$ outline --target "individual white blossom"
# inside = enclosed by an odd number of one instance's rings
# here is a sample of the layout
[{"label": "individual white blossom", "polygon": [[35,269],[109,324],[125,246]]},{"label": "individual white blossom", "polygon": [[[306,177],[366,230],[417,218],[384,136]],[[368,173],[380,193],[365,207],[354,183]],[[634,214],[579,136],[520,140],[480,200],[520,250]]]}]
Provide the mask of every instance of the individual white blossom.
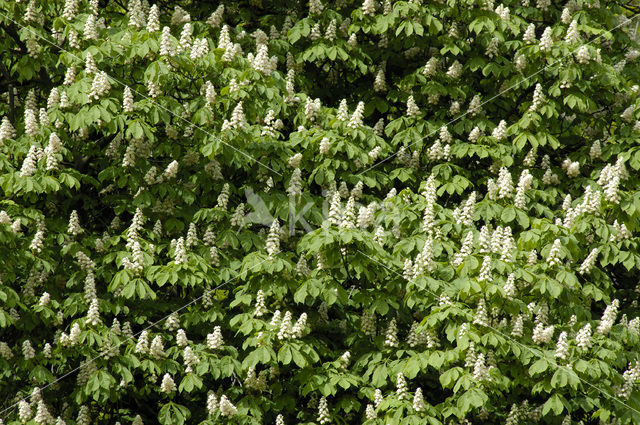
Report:
[{"label": "individual white blossom", "polygon": [[398,397],[399,400],[409,399],[408,389],[407,385],[406,380],[402,372],[399,372],[396,376],[396,393]]},{"label": "individual white blossom", "polygon": [[160,45],[160,56],[172,56],[175,54],[176,50],[170,30],[170,27],[164,26],[162,30]]},{"label": "individual white blossom", "polygon": [[347,101],[346,99],[342,99],[339,105],[336,116],[338,120],[343,121],[343,122],[348,120],[349,118],[348,108]]},{"label": "individual white blossom", "polygon": [[564,360],[568,359],[569,353],[569,347],[567,339],[567,332],[563,331],[559,336],[558,341],[556,346],[555,357]]},{"label": "individual white blossom", "polygon": [[386,331],[386,335],[384,343],[385,346],[394,347],[398,347],[397,327],[395,319],[391,319],[388,326]]},{"label": "individual white blossom", "polygon": [[213,333],[208,334],[206,339],[208,347],[212,350],[216,350],[221,348],[224,344],[224,342],[220,326],[216,326]]},{"label": "individual white blossom", "polygon": [[68,21],[72,21],[76,16],[79,10],[78,4],[78,0],[65,0],[64,8],[62,13],[62,17]]},{"label": "individual white blossom", "polygon": [[98,301],[95,297],[91,302],[89,309],[87,314],[86,323],[95,326],[97,326],[100,322],[98,303]]},{"label": "individual white blossom", "polygon": [[408,100],[407,101],[407,116],[414,118],[419,116],[420,114],[420,110],[414,100],[414,96],[409,96]]},{"label": "individual white blossom", "polygon": [[501,120],[498,126],[493,130],[492,135],[495,138],[499,141],[504,140],[507,136],[507,129],[506,122],[505,120]]},{"label": "individual white blossom", "polygon": [[193,34],[193,28],[191,22],[186,22],[183,27],[180,36],[178,44],[178,52],[183,51],[187,51],[192,48],[193,40],[192,36]]},{"label": "individual white blossom", "polygon": [[97,40],[98,38],[96,19],[94,15],[88,15],[87,19],[84,26],[84,40]]},{"label": "individual white blossom", "polygon": [[185,246],[184,238],[180,237],[176,242],[175,246],[174,255],[174,260],[176,264],[182,264],[188,261]]},{"label": "individual white blossom", "polygon": [[505,284],[503,288],[507,297],[507,299],[513,300],[516,296],[517,290],[515,283],[515,275],[512,273],[510,273]]},{"label": "individual white blossom", "polygon": [[30,136],[35,138],[38,134],[40,129],[38,123],[36,116],[35,110],[30,108],[26,108],[24,113],[25,132]]},{"label": "individual white blossom", "polygon": [[229,128],[235,129],[245,126],[246,121],[243,109],[243,104],[241,100],[233,110],[231,118],[228,124]]},{"label": "individual white blossom", "polygon": [[40,126],[45,127],[50,125],[50,122],[48,114],[46,108],[40,108],[39,111],[39,116]]},{"label": "individual white blossom", "polygon": [[433,238],[429,235],[426,240],[422,250],[416,257],[414,262],[413,273],[413,279],[421,275],[425,272],[429,272],[433,271],[435,265],[433,259]]},{"label": "individual white blossom", "polygon": [[541,37],[539,45],[541,51],[549,51],[553,45],[553,41],[551,33],[551,27],[546,27]]},{"label": "individual white blossom", "polygon": [[228,206],[229,194],[230,187],[228,183],[225,183],[217,199],[217,207],[221,209],[226,211]]},{"label": "individual white blossom", "polygon": [[358,128],[362,126],[363,125],[363,121],[362,121],[364,113],[364,102],[359,102],[356,108],[350,118],[349,123],[346,125],[351,128]]},{"label": "individual white blossom", "polygon": [[623,120],[629,123],[634,120],[634,115],[635,105],[630,105],[632,106],[627,107],[620,116]]},{"label": "individual white blossom", "polygon": [[177,333],[176,334],[176,344],[180,347],[184,347],[189,343],[186,333],[183,329],[178,329]]},{"label": "individual white blossom", "polygon": [[98,69],[92,54],[88,52],[85,59],[85,74],[88,75],[95,75],[98,71]]},{"label": "individual white blossom", "polygon": [[478,305],[474,316],[473,323],[483,326],[490,326],[486,305],[484,298],[482,298],[478,301]]},{"label": "individual white blossom", "polygon": [[41,398],[37,403],[37,407],[35,419],[34,419],[37,424],[42,425],[53,423],[54,419],[43,400]]},{"label": "individual white blossom", "polygon": [[457,79],[461,77],[463,69],[461,63],[456,60],[449,68],[447,71],[446,75],[453,79]]},{"label": "individual white blossom", "polygon": [[449,112],[452,116],[454,116],[460,112],[461,106],[460,101],[459,101],[455,100],[457,101],[452,101],[450,105]]},{"label": "individual white blossom", "polygon": [[615,322],[618,311],[619,305],[619,300],[615,299],[606,308],[602,315],[600,323],[596,329],[596,333],[603,335],[607,335]]},{"label": "individual white blossom", "polygon": [[472,253],[473,247],[474,236],[472,231],[468,231],[464,239],[459,252],[455,254],[451,264],[456,267],[461,265],[466,257]]},{"label": "individual white blossom", "polygon": [[27,401],[23,399],[18,402],[18,416],[23,423],[25,423],[30,420],[33,414],[30,403]]},{"label": "individual white blossom", "polygon": [[302,192],[302,176],[300,168],[295,168],[292,174],[287,191],[288,194],[291,199],[300,199]]},{"label": "individual white blossom", "polygon": [[576,55],[576,59],[578,63],[583,64],[587,64],[590,60],[591,59],[588,47],[584,45],[577,50]]},{"label": "individual white blossom", "polygon": [[302,313],[299,318],[291,329],[290,336],[290,337],[297,338],[303,337],[302,336],[306,328],[307,320],[307,315],[306,313]]},{"label": "individual white blossom", "polygon": [[368,421],[369,420],[374,420],[378,417],[377,416],[374,405],[370,404],[367,404],[365,411],[365,415]]},{"label": "individual white blossom", "polygon": [[45,358],[51,358],[52,351],[52,347],[50,343],[45,343],[44,347],[43,348],[43,354]]},{"label": "individual white blossom", "polygon": [[491,281],[492,279],[491,268],[491,257],[487,256],[484,256],[483,262],[481,266],[478,278],[478,281]]},{"label": "individual white blossom", "polygon": [[522,337],[523,335],[523,317],[522,315],[518,315],[514,318],[513,322],[511,335],[515,337]]},{"label": "individual white blossom", "polygon": [[499,172],[499,176],[497,181],[498,187],[498,199],[509,198],[513,197],[513,190],[514,190],[512,177],[510,172],[508,171],[506,167],[501,167]]},{"label": "individual white blossom", "polygon": [[79,425],[90,425],[91,423],[91,419],[89,413],[89,409],[86,405],[82,405],[79,411],[76,419],[76,423]]},{"label": "individual white blossom", "polygon": [[510,12],[509,8],[501,4],[496,7],[495,12],[502,20],[507,21],[510,19]]},{"label": "individual white blossom", "polygon": [[37,229],[31,242],[29,248],[32,252],[41,253],[44,246],[44,241],[45,231],[44,226],[41,221],[37,227]]},{"label": "individual white blossom", "polygon": [[589,254],[585,259],[580,266],[579,271],[580,275],[589,274],[595,264],[599,250],[598,248],[593,248]]},{"label": "individual white blossom", "polygon": [[499,40],[497,37],[493,37],[488,44],[486,50],[485,49],[485,54],[488,58],[492,58],[496,57],[499,53]]},{"label": "individual white blossom", "polygon": [[576,336],[576,343],[579,348],[586,351],[591,347],[591,337],[592,333],[591,326],[588,322],[584,327],[579,330]]},{"label": "individual white blossom", "polygon": [[317,420],[320,424],[321,425],[325,425],[331,422],[331,420],[326,397],[322,396],[320,400],[318,406],[318,413]]},{"label": "individual white blossom", "polygon": [[413,402],[413,408],[416,412],[420,412],[424,411],[426,407],[424,399],[421,388],[419,387],[418,387],[414,395]]},{"label": "individual white blossom", "polygon": [[37,149],[35,145],[31,145],[29,151],[22,164],[20,172],[20,176],[24,177],[31,176],[36,172],[37,158]]},{"label": "individual white blossom", "polygon": [[383,69],[382,68],[377,71],[374,81],[374,91],[378,92],[382,92],[386,91],[387,87],[386,88],[385,74]]},{"label": "individual white blossom", "polygon": [[258,50],[254,58],[253,57],[252,65],[255,70],[263,73],[268,74],[271,70],[268,53],[268,47],[265,43],[258,46]]},{"label": "individual white blossom", "polygon": [[622,375],[624,382],[621,388],[617,392],[617,396],[623,399],[629,399],[633,390],[640,384],[640,363],[636,360],[634,364],[630,362],[628,368]]},{"label": "individual white blossom", "polygon": [[364,0],[362,6],[362,11],[365,16],[371,16],[371,17],[375,16],[376,10],[376,4],[375,0]]},{"label": "individual white blossom", "polygon": [[158,6],[155,4],[150,7],[149,14],[146,26],[146,30],[149,32],[155,32],[160,31],[159,12]]},{"label": "individual white blossom", "polygon": [[305,114],[306,118],[310,121],[314,121],[321,107],[321,102],[319,98],[314,100],[307,96],[305,107]]},{"label": "individual white blossom", "polygon": [[542,344],[549,343],[553,337],[554,329],[555,329],[553,325],[547,326],[545,327],[543,321],[539,321],[534,328],[532,336],[533,341],[538,344]]},{"label": "individual white blossom", "polygon": [[69,335],[69,341],[71,345],[78,345],[81,332],[81,330],[79,325],[77,322],[72,325]]},{"label": "individual white blossom", "polygon": [[347,42],[350,47],[355,48],[357,45],[357,36],[355,32],[351,34]]},{"label": "individual white blossom", "polygon": [[280,227],[277,219],[275,219],[271,225],[266,243],[266,249],[269,257],[273,257],[280,252],[280,239],[279,235],[280,231]]},{"label": "individual white blossom", "polygon": [[339,225],[344,228],[354,228],[356,224],[355,202],[355,198],[351,195],[348,200],[343,213]]},{"label": "individual white blossom", "polygon": [[12,139],[16,138],[16,132],[14,128],[9,119],[10,118],[6,116],[2,118],[2,122],[0,125],[0,147],[5,140]]},{"label": "individual white blossom", "polygon": [[292,322],[291,324],[292,315],[290,311],[286,311],[282,319],[279,324],[279,331],[277,335],[279,339],[289,339],[292,335]]},{"label": "individual white blossom", "polygon": [[626,226],[625,223],[619,224],[616,218],[613,224],[614,230],[611,234],[610,241],[620,241],[631,238],[631,233]]},{"label": "individual white blossom", "polygon": [[374,390],[374,404],[376,409],[378,409],[380,405],[384,400],[384,398],[382,392],[379,388],[376,388],[375,392]]},{"label": "individual white blossom", "polygon": [[478,140],[482,135],[482,133],[480,129],[476,126],[476,128],[475,126],[469,134],[468,139],[468,140],[473,143],[477,142]]},{"label": "individual white blossom", "polygon": [[479,353],[476,358],[476,360],[474,364],[473,375],[474,380],[479,381],[489,380],[488,369],[485,363],[485,357],[483,353]]},{"label": "individual white blossom", "polygon": [[421,194],[425,197],[426,204],[425,209],[423,215],[423,223],[422,228],[424,232],[432,233],[434,231],[435,223],[435,215],[436,193],[435,178],[432,174],[426,181],[425,188]]},{"label": "individual white blossom", "polygon": [[68,228],[68,233],[74,236],[76,236],[83,232],[83,230],[80,226],[77,210],[73,210],[70,216]]},{"label": "individual white blossom", "polygon": [[149,80],[147,83],[147,88],[149,97],[153,98],[157,98],[162,92],[159,86],[156,82]]},{"label": "individual white blossom", "polygon": [[122,106],[125,113],[133,112],[134,108],[134,100],[133,95],[131,90],[127,85],[124,90],[123,97],[123,104]]},{"label": "individual white blossom", "polygon": [[23,342],[22,347],[22,353],[25,359],[25,360],[29,360],[35,358],[36,353],[30,341],[28,339]]},{"label": "individual white blossom", "polygon": [[560,239],[555,239],[547,257],[547,263],[549,266],[553,266],[561,264],[560,254],[560,250],[562,245]]},{"label": "individual white blossom", "polygon": [[139,29],[143,27],[145,23],[145,15],[140,0],[130,0],[128,5],[129,19],[129,26]]},{"label": "individual white blossom", "polygon": [[580,35],[577,26],[577,21],[573,20],[569,26],[565,37],[565,41],[570,44],[574,44],[580,42]]},{"label": "individual white blossom", "polygon": [[255,310],[254,314],[256,317],[260,317],[266,313],[267,312],[265,304],[264,292],[261,290],[259,290],[256,295]]},{"label": "individual white blossom", "polygon": [[150,347],[149,354],[154,357],[157,358],[163,357],[165,355],[164,348],[162,341],[162,337],[160,335],[156,335],[152,341]]},{"label": "individual white blossom", "polygon": [[70,48],[77,49],[81,48],[80,47],[79,40],[79,36],[77,32],[75,30],[71,29],[70,28],[68,35],[67,40],[69,44]]},{"label": "individual white blossom", "polygon": [[319,145],[319,151],[322,155],[326,155],[328,154],[331,147],[331,143],[327,137],[323,137]]},{"label": "individual white blossom", "polygon": [[543,92],[542,85],[538,83],[535,88],[534,90],[533,99],[531,106],[529,108],[530,111],[537,111],[541,105],[545,100],[545,97]]},{"label": "individual white blossom", "polygon": [[524,41],[529,44],[533,44],[536,42],[535,29],[535,24],[531,23],[530,23],[524,33],[523,37],[523,41]]},{"label": "individual white blossom", "polygon": [[143,330],[138,337],[138,340],[136,344],[135,351],[136,353],[143,354],[147,353],[149,350],[149,333],[147,330]]},{"label": "individual white blossom", "polygon": [[209,415],[213,415],[218,409],[218,400],[215,393],[211,391],[208,393],[207,400],[207,411]]},{"label": "individual white blossom", "polygon": [[175,391],[176,389],[176,385],[172,377],[169,373],[166,373],[163,377],[161,384],[160,390],[165,393],[170,393]]},{"label": "individual white blossom", "polygon": [[438,63],[437,58],[433,57],[431,57],[427,62],[423,69],[423,75],[427,76],[431,76],[435,75],[437,68]]},{"label": "individual white blossom", "polygon": [[197,365],[201,361],[195,354],[190,346],[185,346],[183,352],[183,358],[184,364],[186,368],[185,372],[189,373],[193,371],[193,367]]},{"label": "individual white blossom", "polygon": [[108,75],[104,71],[100,71],[95,74],[91,87],[91,90],[89,94],[89,98],[96,100],[109,92],[111,88]]}]

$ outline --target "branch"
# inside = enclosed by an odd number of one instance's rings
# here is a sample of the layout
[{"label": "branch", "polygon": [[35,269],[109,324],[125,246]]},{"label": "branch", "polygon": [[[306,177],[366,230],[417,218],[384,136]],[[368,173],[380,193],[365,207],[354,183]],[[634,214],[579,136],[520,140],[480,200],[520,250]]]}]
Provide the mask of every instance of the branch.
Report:
[{"label": "branch", "polygon": [[342,256],[343,263],[347,276],[348,279],[351,283],[352,279],[352,278],[349,272],[347,264],[345,254],[344,256],[341,248],[340,252],[341,258]]},{"label": "branch", "polygon": [[[28,50],[24,42],[21,40],[16,27],[14,24],[7,25],[0,23],[0,28],[14,40],[20,49],[20,53],[23,55],[27,54]],[[43,67],[40,67],[39,72],[39,83],[43,86],[49,89],[53,86],[50,78],[46,71]]]},{"label": "branch", "polygon": [[14,96],[14,82],[11,78],[9,71],[4,64],[0,60],[0,70],[8,84],[9,104],[9,119],[15,127],[15,118],[14,111],[15,113]]}]

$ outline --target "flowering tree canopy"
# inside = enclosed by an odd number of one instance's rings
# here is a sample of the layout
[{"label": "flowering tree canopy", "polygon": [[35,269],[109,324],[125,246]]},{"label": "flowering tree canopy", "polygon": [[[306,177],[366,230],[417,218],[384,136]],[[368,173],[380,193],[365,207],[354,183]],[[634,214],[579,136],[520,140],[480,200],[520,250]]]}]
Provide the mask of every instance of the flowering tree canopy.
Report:
[{"label": "flowering tree canopy", "polygon": [[640,77],[637,10],[632,3],[604,0],[409,0],[267,0],[229,1],[0,0],[0,424],[378,424],[640,424],[640,172]]}]

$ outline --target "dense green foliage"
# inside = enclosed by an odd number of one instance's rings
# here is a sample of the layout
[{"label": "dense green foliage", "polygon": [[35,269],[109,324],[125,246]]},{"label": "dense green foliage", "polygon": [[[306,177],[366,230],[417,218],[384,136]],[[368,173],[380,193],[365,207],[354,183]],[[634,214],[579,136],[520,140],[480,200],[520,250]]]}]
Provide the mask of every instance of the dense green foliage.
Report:
[{"label": "dense green foliage", "polygon": [[413,424],[640,423],[639,311],[640,231],[640,68],[634,8],[608,0],[521,0],[365,1],[305,2],[261,0],[218,3],[81,0],[0,0],[0,191],[0,416],[6,424],[202,424]]}]

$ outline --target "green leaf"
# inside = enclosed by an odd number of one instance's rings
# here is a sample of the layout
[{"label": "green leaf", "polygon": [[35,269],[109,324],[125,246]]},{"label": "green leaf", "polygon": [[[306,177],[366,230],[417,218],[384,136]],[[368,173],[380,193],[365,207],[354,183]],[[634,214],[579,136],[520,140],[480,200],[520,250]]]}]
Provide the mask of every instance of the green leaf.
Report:
[{"label": "green leaf", "polygon": [[293,357],[291,346],[287,343],[285,343],[280,349],[278,352],[278,361],[283,364],[286,365],[290,363],[292,361]]},{"label": "green leaf", "polygon": [[568,374],[564,369],[560,368],[558,368],[554,374],[551,380],[551,386],[554,388],[560,388],[566,386],[568,382]]},{"label": "green leaf", "polygon": [[159,422],[164,425],[180,425],[184,424],[191,414],[188,408],[184,406],[171,402],[170,402],[161,407],[159,412],[158,417]]},{"label": "green leaf", "polygon": [[508,223],[512,221],[516,218],[516,211],[514,207],[508,207],[504,208],[501,215],[501,219],[504,223]]},{"label": "green leaf", "polygon": [[547,415],[552,410],[556,415],[560,415],[564,409],[564,406],[560,398],[556,393],[547,400],[543,406],[542,413],[543,415]]},{"label": "green leaf", "polygon": [[543,358],[539,358],[529,369],[529,375],[534,376],[543,372],[547,370],[549,365],[549,361]]}]

